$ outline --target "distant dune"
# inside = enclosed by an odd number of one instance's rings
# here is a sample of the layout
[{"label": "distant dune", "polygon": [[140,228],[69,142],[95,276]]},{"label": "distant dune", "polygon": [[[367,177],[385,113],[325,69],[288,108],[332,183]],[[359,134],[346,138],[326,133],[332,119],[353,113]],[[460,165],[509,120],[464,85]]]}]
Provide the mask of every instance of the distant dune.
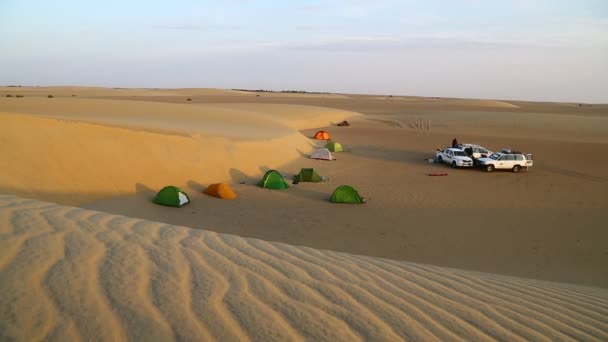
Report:
[{"label": "distant dune", "polygon": [[606,341],[608,337],[608,294],[606,290],[450,269],[384,259],[338,253],[238,237],[8,196],[0,196],[0,308],[0,340],[143,340],[312,340],[316,341],[397,340],[507,340],[511,341],[554,340]]},{"label": "distant dune", "polygon": [[472,106],[494,108],[519,108],[519,106],[513,104],[505,101],[489,100],[465,99],[440,98],[436,97],[417,97],[395,96],[376,96],[372,99],[395,101],[399,101],[420,102],[431,106],[437,104],[444,106],[449,105],[457,107],[460,106]]}]

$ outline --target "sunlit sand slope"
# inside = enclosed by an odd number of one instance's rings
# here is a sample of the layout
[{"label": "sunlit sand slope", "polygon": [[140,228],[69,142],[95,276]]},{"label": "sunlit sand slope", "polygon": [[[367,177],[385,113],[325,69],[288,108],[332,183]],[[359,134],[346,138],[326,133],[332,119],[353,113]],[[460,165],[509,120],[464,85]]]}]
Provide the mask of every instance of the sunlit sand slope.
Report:
[{"label": "sunlit sand slope", "polygon": [[608,340],[608,295],[607,290],[471,272],[293,246],[187,228],[9,196],[0,196],[0,339],[5,340],[182,340],[195,341],[222,340],[312,340],[316,341],[397,340],[476,340],[537,341],[570,340],[603,341]]},{"label": "sunlit sand slope", "polygon": [[190,105],[85,99],[25,99],[9,99],[0,103],[0,150],[3,156],[0,160],[0,191],[69,204],[76,204],[108,197],[135,193],[143,188],[159,189],[167,184],[185,187],[191,184],[231,181],[235,174],[257,175],[266,168],[276,168],[311,151],[313,146],[309,138],[299,133],[299,129],[323,126],[357,114],[346,111],[294,105]]}]

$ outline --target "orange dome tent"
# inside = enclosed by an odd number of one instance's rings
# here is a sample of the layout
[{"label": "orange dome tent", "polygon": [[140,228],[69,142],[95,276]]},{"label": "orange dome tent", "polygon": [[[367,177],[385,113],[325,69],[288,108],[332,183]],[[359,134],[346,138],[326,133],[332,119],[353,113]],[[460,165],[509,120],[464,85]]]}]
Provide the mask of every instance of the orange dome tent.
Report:
[{"label": "orange dome tent", "polygon": [[208,195],[216,197],[222,199],[233,199],[237,197],[235,193],[227,184],[223,183],[219,183],[215,184],[212,184],[207,187],[203,192]]},{"label": "orange dome tent", "polygon": [[320,140],[331,140],[329,133],[325,131],[321,130],[322,131],[318,131],[314,136],[315,139]]}]

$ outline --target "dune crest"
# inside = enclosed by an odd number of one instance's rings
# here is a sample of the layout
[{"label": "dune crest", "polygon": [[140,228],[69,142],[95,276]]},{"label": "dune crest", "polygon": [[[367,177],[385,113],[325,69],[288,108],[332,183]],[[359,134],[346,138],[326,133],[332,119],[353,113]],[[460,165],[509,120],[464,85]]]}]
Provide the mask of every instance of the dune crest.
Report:
[{"label": "dune crest", "polygon": [[120,340],[314,340],[318,341],[387,340],[575,340],[599,341],[608,339],[608,294],[607,290],[465,271],[293,246],[187,228],[9,196],[0,196],[0,307],[0,338],[23,340]]}]

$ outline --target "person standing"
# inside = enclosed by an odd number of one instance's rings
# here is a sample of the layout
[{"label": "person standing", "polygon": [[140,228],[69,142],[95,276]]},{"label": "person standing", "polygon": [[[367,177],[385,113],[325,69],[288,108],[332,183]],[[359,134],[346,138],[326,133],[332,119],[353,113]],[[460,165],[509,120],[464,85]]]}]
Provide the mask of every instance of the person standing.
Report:
[{"label": "person standing", "polygon": [[452,148],[457,148],[458,146],[458,142],[456,138],[454,138],[452,142]]}]

